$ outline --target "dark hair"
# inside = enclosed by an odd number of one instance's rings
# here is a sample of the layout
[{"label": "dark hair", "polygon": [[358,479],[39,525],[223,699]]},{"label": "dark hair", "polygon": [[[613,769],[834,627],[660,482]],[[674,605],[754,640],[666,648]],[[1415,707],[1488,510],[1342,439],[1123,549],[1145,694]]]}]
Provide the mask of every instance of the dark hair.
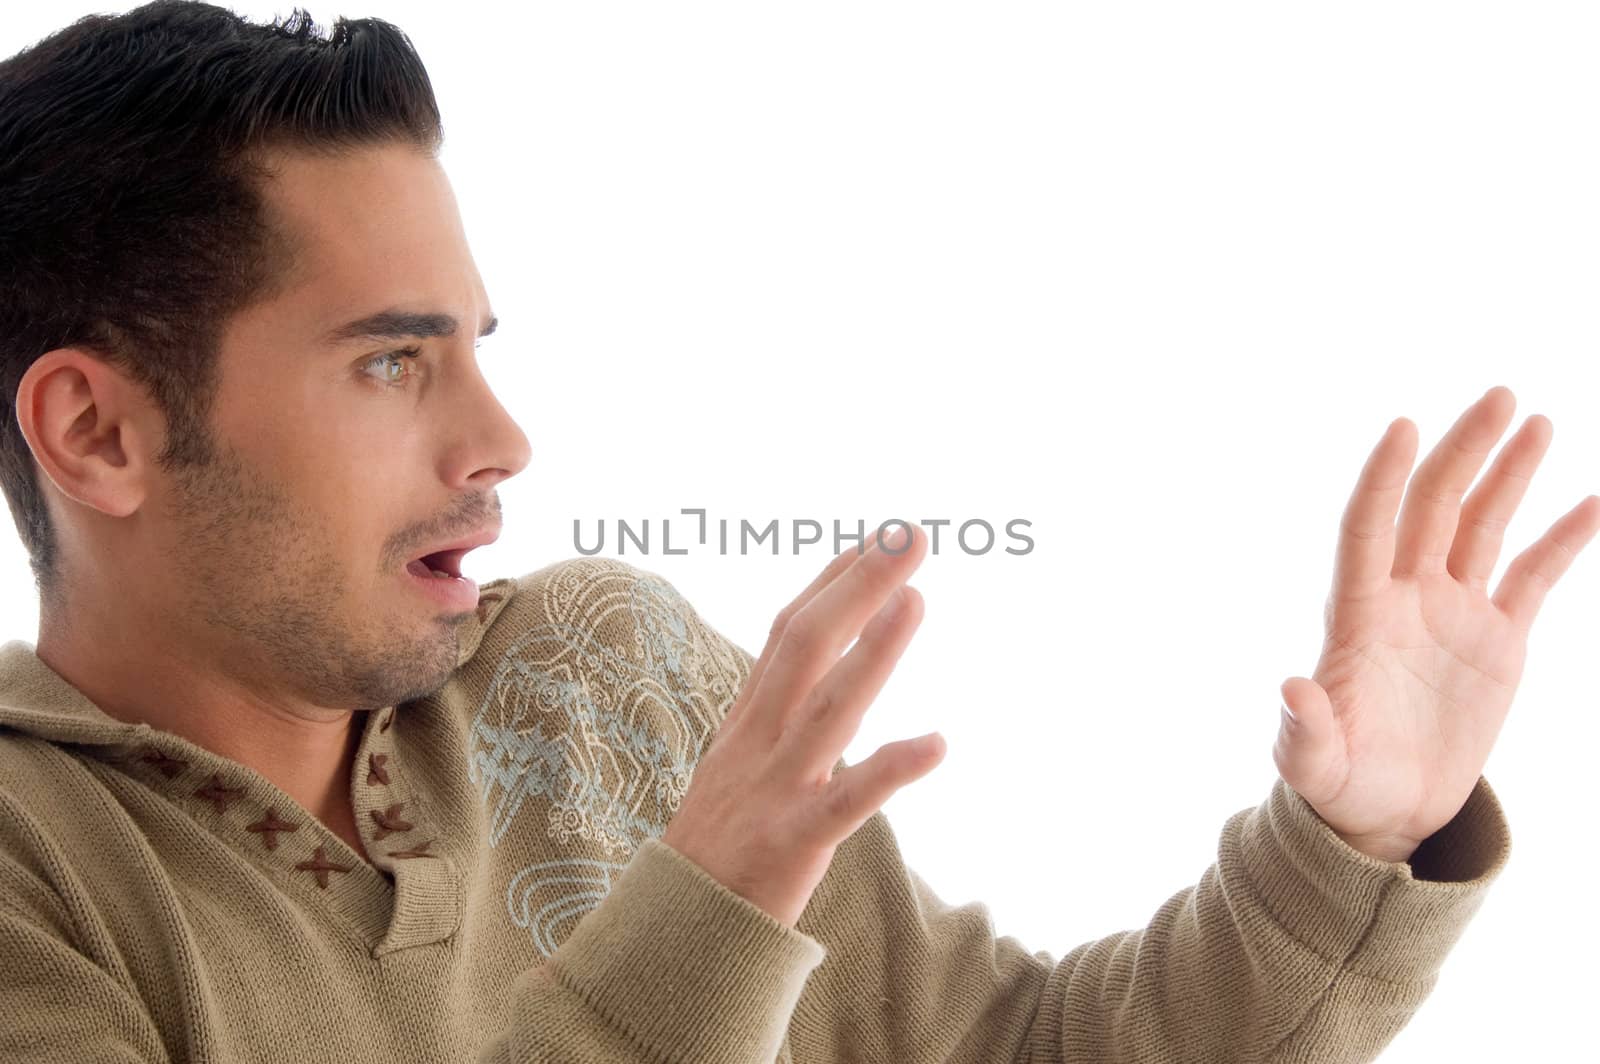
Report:
[{"label": "dark hair", "polygon": [[444,137],[432,85],[411,41],[398,27],[379,19],[337,20],[327,38],[303,8],[263,26],[224,8],[191,0],[157,0],[119,15],[90,14],[0,63],[0,436],[0,480],[44,603],[58,604],[61,591],[58,546],[30,449],[15,415],[20,381],[34,360],[57,347],[77,346],[121,370],[147,390],[166,420],[165,445],[155,462],[168,472],[209,462],[214,456],[208,425],[220,339],[229,317],[282,291],[295,259],[292,237],[269,218],[262,192],[265,148],[335,154],[396,141],[436,157]]}]

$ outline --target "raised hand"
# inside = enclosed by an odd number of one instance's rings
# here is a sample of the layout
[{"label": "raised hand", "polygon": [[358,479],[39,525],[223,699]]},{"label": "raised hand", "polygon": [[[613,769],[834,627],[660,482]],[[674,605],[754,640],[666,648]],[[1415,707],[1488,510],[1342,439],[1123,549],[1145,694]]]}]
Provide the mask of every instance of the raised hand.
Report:
[{"label": "raised hand", "polygon": [[661,839],[733,891],[792,928],[829,866],[836,848],[900,788],[930,772],[944,757],[942,736],[923,746],[916,739],[888,743],[858,764],[832,771],[921,621],[921,594],[905,583],[926,554],[926,537],[913,526],[906,544],[884,535],[883,549],[845,550],[774,620],[766,646],[695,771]]},{"label": "raised hand", "polygon": [[1552,424],[1540,414],[1531,416],[1501,450],[1488,474],[1462,502],[1463,495],[1510,420],[1516,404],[1510,389],[1496,385],[1463,413],[1406,484],[1417,451],[1416,427],[1405,417],[1393,421],[1364,466],[1341,522],[1321,657],[1311,678],[1291,677],[1280,686],[1286,712],[1272,751],[1279,773],[1351,847],[1384,861],[1406,861],[1420,842],[1451,821],[1470,795],[1504,722],[1522,673],[1528,632],[1545,596],[1600,527],[1600,497],[1588,495],[1510,563],[1491,599],[1485,592],[1508,524],[1551,440]]}]

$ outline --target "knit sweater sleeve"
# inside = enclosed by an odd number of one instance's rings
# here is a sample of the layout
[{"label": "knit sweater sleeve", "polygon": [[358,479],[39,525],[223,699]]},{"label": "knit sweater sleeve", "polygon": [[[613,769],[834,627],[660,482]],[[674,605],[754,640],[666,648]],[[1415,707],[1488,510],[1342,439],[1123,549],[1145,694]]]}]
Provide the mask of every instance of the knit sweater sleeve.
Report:
[{"label": "knit sweater sleeve", "polygon": [[52,889],[0,851],[0,1011],[0,1060],[22,1064],[111,1064],[168,1064],[169,1058],[159,1029],[136,994],[72,944],[67,914]]},{"label": "knit sweater sleeve", "polygon": [[579,922],[550,960],[521,974],[511,988],[512,1015],[507,1026],[479,1055],[479,1064],[525,1064],[586,1061],[771,1064],[808,974],[821,960],[825,951],[815,940],[781,923],[723,886],[659,839],[646,839],[605,898]]},{"label": "knit sweater sleeve", "polygon": [[[521,975],[514,987],[511,1022],[481,1057],[481,1064],[566,1060],[761,1062],[1060,1062],[1064,1064],[1371,1062],[1416,1011],[1510,853],[1509,829],[1489,783],[1481,777],[1461,812],[1403,863],[1381,862],[1352,849],[1280,778],[1259,806],[1234,812],[1222,827],[1215,862],[1158,908],[1146,926],[1081,944],[1058,959],[996,934],[985,905],[948,905],[906,864],[886,816],[878,811],[842,844],[794,928],[782,926],[656,838],[646,840],[611,890],[546,963]],[[703,659],[737,663],[715,688],[735,692],[751,671],[753,659],[676,597],[685,643],[713,649]]]},{"label": "knit sweater sleeve", "polygon": [[[948,905],[906,864],[885,814],[877,812],[842,844],[794,930],[821,948],[790,1018],[784,1045],[795,1061],[1020,1061],[1071,1064],[1156,1064],[1160,1062],[1361,1062],[1373,1060],[1415,1013],[1436,982],[1438,971],[1510,856],[1510,833],[1502,807],[1482,776],[1458,814],[1403,862],[1384,862],[1352,849],[1279,777],[1261,803],[1226,817],[1211,866],[1157,909],[1145,927],[1121,931],[1070,949],[1059,959],[997,934],[983,904]],[[736,661],[741,683],[754,660],[683,603],[686,630],[726,651],[707,658]],[[720,947],[705,960],[725,963]]]},{"label": "knit sweater sleeve", "polygon": [[997,937],[983,904],[947,905],[903,860],[888,822],[880,811],[845,842],[796,927],[825,945],[827,960],[811,975],[789,1031],[796,1061],[1007,1061],[1070,1064],[1172,1064],[1207,1061],[1339,1064],[1372,1061],[1414,1014],[1432,988],[1443,960],[1473,915],[1509,854],[1509,834],[1496,798],[1482,777],[1460,813],[1403,864],[1378,861],[1349,848],[1281,778],[1259,806],[1230,815],[1220,833],[1216,859],[1198,879],[1162,903],[1146,925],[1083,943],[1056,960],[1047,952],[1030,952],[1012,936]]}]

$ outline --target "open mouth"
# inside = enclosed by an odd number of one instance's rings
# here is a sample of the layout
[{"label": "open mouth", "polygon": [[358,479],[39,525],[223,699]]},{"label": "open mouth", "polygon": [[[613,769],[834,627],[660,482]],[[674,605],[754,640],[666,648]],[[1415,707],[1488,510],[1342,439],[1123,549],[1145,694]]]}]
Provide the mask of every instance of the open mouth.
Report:
[{"label": "open mouth", "polygon": [[452,579],[461,577],[460,563],[467,551],[463,549],[438,552],[424,556],[409,563],[406,569],[419,577],[438,579]]}]

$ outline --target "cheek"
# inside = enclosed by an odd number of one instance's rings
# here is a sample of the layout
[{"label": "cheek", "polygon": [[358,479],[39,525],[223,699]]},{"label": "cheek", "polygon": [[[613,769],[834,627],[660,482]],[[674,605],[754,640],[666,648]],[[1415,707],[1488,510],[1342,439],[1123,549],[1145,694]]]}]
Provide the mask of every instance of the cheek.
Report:
[{"label": "cheek", "polygon": [[283,477],[299,485],[295,495],[318,514],[318,522],[356,553],[366,549],[367,555],[398,533],[438,518],[448,501],[435,476],[435,457],[428,450],[429,435],[414,401],[402,394],[385,395],[381,384],[366,385],[353,377],[340,384],[320,383],[326,394],[313,404],[304,393],[294,398],[306,404],[286,413],[272,428]]},{"label": "cheek", "polygon": [[392,546],[398,537],[439,520],[450,501],[431,476],[431,466],[413,450],[405,432],[395,442],[375,428],[370,435],[362,436],[348,423],[338,432],[319,440],[317,452],[307,452],[297,459],[302,488],[297,497],[308,510],[306,525],[323,530],[321,552],[342,557],[358,571],[390,567]]}]

